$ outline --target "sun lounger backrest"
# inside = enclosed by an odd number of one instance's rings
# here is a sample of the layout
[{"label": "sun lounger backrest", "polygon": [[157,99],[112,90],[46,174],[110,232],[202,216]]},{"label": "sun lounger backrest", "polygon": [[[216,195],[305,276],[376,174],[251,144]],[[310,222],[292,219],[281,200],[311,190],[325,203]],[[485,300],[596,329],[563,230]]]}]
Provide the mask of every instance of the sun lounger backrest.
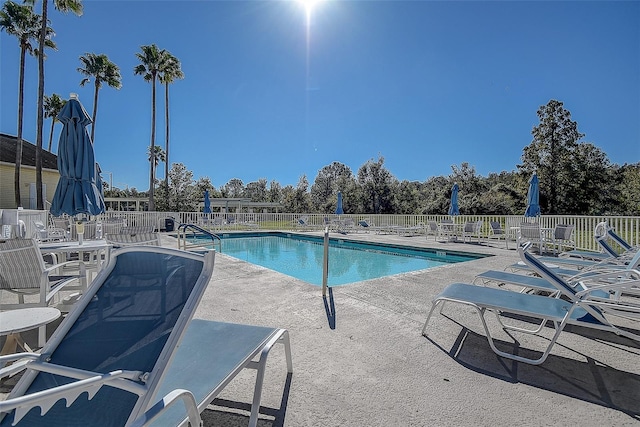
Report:
[{"label": "sun lounger backrest", "polygon": [[[91,400],[81,396],[67,408],[63,399],[59,401],[44,415],[40,417],[39,410],[32,410],[21,420],[20,425],[111,426],[124,426],[145,410],[164,374],[164,367],[171,361],[173,353],[183,334],[206,287],[213,265],[213,260],[182,251],[151,247],[132,247],[115,251],[107,269],[100,274],[80,301],[79,306],[70,313],[43,352],[49,355],[49,363],[97,373],[105,373],[115,370],[139,371],[145,374],[140,383],[146,385],[150,391],[139,398],[136,394],[115,387],[103,386]],[[26,394],[48,389],[54,386],[71,382],[69,378],[40,371],[27,387]],[[154,265],[153,275],[148,271],[140,272],[140,265]],[[210,273],[201,275],[205,270]]]},{"label": "sun lounger backrest", "polygon": [[551,271],[545,264],[530,253],[526,249],[528,245],[518,247],[518,251],[521,259],[542,277],[558,288],[558,290],[567,295],[573,296],[577,291],[561,278]]},{"label": "sun lounger backrest", "polygon": [[631,250],[632,246],[630,245],[611,228],[607,228],[607,234],[617,243],[626,250]]},{"label": "sun lounger backrest", "polygon": [[613,257],[619,257],[619,253],[612,247],[611,247],[607,241],[607,239],[606,234],[605,236],[599,237],[596,240],[599,245],[603,248],[606,253]]}]

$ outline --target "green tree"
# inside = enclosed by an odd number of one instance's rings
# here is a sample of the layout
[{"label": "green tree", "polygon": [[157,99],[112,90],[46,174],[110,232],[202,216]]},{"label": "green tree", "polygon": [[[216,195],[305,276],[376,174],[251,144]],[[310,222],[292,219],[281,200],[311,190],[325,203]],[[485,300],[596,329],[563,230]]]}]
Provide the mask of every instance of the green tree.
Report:
[{"label": "green tree", "polygon": [[[579,141],[584,135],[578,131],[577,122],[572,120],[570,112],[565,109],[562,102],[555,100],[551,100],[545,105],[540,107],[537,113],[541,123],[532,129],[533,141],[524,150],[522,158],[522,164],[517,166],[522,173],[529,175],[536,170],[540,180],[541,205],[543,213],[554,214],[560,213],[567,205],[566,192],[562,190],[574,179],[572,163],[574,159],[574,153]],[[542,206],[546,202],[546,206]]]},{"label": "green tree", "polygon": [[169,84],[173,83],[175,80],[184,78],[184,74],[181,69],[180,61],[166,50],[164,50],[160,70],[159,80],[165,87],[165,154],[166,158],[165,163],[165,186],[168,185],[169,157],[169,141],[170,137],[169,114]]},{"label": "green tree", "polygon": [[310,191],[310,196],[312,207],[316,212],[325,213],[331,213],[335,212],[337,201],[337,195],[338,191],[343,192],[343,207],[347,213],[354,211],[349,204],[354,202],[353,198],[349,198],[345,192],[352,187],[355,179],[351,170],[349,167],[339,162],[334,162],[321,169],[315,179]]},{"label": "green tree", "polygon": [[209,192],[210,198],[217,198],[221,197],[220,192],[216,190],[209,177],[202,177],[197,180],[195,184],[196,190],[198,195],[202,195],[204,198],[204,193],[207,189]]},{"label": "green tree", "polygon": [[399,214],[405,214],[410,215],[419,214],[421,210],[420,204],[421,204],[420,192],[421,182],[404,180],[399,182],[396,190],[394,191],[395,199],[394,205],[396,206],[394,213]]},{"label": "green tree", "polygon": [[265,202],[267,199],[267,179],[262,178],[257,181],[248,183],[245,190],[245,197],[250,199],[254,202]]},{"label": "green tree", "polygon": [[474,167],[467,162],[463,162],[459,168],[455,165],[451,166],[452,170],[451,181],[459,184],[460,191],[459,196],[459,205],[461,213],[468,214],[479,214],[483,213],[484,208],[479,196],[486,191],[486,187],[484,186],[482,177],[478,176]]},{"label": "green tree", "polygon": [[621,215],[631,215],[636,216],[640,215],[640,162],[633,164],[626,164],[616,169],[613,175],[620,177],[620,182],[618,185],[618,200],[619,200],[617,213]]},{"label": "green tree", "polygon": [[310,206],[310,200],[308,192],[309,184],[306,175],[302,175],[299,179],[296,187],[289,185],[282,189],[282,203],[285,211],[289,212],[302,213],[309,212]]},{"label": "green tree", "polygon": [[93,79],[94,83],[94,94],[92,120],[91,133],[91,141],[95,144],[95,132],[97,115],[98,101],[98,93],[104,82],[109,86],[118,90],[122,87],[120,71],[118,66],[109,60],[108,56],[104,54],[85,53],[85,55],[79,58],[83,65],[82,67],[78,67],[76,70],[86,77],[79,83],[82,87]]},{"label": "green tree", "polygon": [[[36,146],[36,180],[37,202],[37,209],[44,210],[42,188],[42,153],[43,135],[44,113],[44,86],[45,82],[44,59],[44,50],[47,45],[47,40],[53,35],[48,26],[48,0],[43,0],[38,45],[38,80]],[[78,16],[82,15],[83,6],[81,0],[53,0],[54,7],[59,11],[64,12],[72,12]],[[37,0],[25,0],[25,3],[33,6]]]},{"label": "green tree", "polygon": [[163,150],[160,146],[155,145],[153,146],[149,146],[147,152],[148,158],[149,163],[153,162],[156,167],[161,161],[165,161],[165,154]]},{"label": "green tree", "polygon": [[486,190],[479,197],[480,204],[483,208],[481,213],[485,214],[510,215],[522,214],[526,208],[525,197],[526,199],[527,184],[521,175],[515,172],[506,172],[504,171],[499,174],[491,173],[484,181]]},{"label": "green tree", "polygon": [[52,119],[50,131],[48,147],[48,151],[51,152],[55,125],[58,121],[57,117],[60,112],[66,103],[66,100],[61,98],[59,95],[54,93],[50,97],[46,95],[44,101],[45,117]]},{"label": "green tree", "polygon": [[185,165],[181,163],[174,163],[169,173],[168,202],[168,210],[176,212],[195,212],[198,202],[203,195],[197,193],[197,189],[193,179],[193,173],[187,169]]},{"label": "green tree", "polygon": [[362,192],[362,209],[363,213],[371,213],[376,214],[393,213],[393,194],[392,189],[398,182],[384,166],[384,157],[379,157],[378,161],[368,160],[359,170],[357,176],[357,180]]},{"label": "green tree", "polygon": [[273,180],[272,180],[269,186],[269,188],[267,194],[267,202],[277,203],[281,203],[282,201],[282,187],[277,181]]},{"label": "green tree", "polygon": [[244,197],[245,190],[243,181],[237,178],[232,178],[229,182],[222,186],[221,189],[222,197],[229,198],[240,198]]},{"label": "green tree", "polygon": [[25,61],[26,53],[33,55],[35,50],[32,44],[39,36],[41,24],[39,15],[34,13],[31,6],[20,5],[12,1],[6,1],[0,12],[0,29],[8,34],[16,37],[20,47],[19,78],[18,113],[16,157],[14,179],[14,191],[16,206],[21,208],[20,181],[20,177],[22,154],[23,149],[22,136],[24,112],[24,87]]},{"label": "green tree", "polygon": [[451,188],[452,183],[450,181],[447,177],[440,176],[429,178],[424,184],[422,191],[424,202],[423,212],[426,214],[438,214],[442,215],[447,213],[449,204],[449,199],[447,195]]},{"label": "green tree", "polygon": [[[145,81],[150,82],[152,86],[152,113],[151,136],[151,150],[154,151],[155,141],[156,117],[156,82],[158,78],[164,56],[164,50],[159,50],[155,43],[151,45],[145,45],[141,46],[141,52],[136,53],[136,57],[141,62],[134,69],[134,75],[142,75]],[[149,200],[149,211],[155,210],[154,194],[155,180],[155,171],[156,163],[150,160]]]},{"label": "green tree", "polygon": [[597,147],[590,143],[579,143],[574,151],[571,162],[573,179],[567,182],[564,193],[565,199],[569,203],[564,203],[562,213],[578,215],[602,215],[615,204],[615,186],[609,184],[613,180],[610,174],[611,164],[605,153]]}]

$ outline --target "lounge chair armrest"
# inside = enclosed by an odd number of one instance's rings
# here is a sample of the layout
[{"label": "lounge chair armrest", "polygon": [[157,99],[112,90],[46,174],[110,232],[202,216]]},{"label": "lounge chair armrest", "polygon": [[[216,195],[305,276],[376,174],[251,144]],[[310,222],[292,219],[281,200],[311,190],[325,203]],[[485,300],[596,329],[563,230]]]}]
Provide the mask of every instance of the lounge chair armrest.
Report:
[{"label": "lounge chair armrest", "polygon": [[40,407],[42,415],[46,414],[59,400],[64,399],[69,407],[81,394],[86,392],[90,401],[103,385],[121,379],[131,379],[138,376],[139,372],[117,370],[106,374],[98,375],[30,394],[13,398],[0,402],[0,413],[7,412],[15,409],[14,423],[19,422],[33,407]]},{"label": "lounge chair armrest", "polygon": [[180,400],[184,403],[187,415],[186,416],[189,422],[192,427],[201,427],[203,424],[194,396],[190,391],[182,389],[176,389],[166,395],[132,423],[130,427],[142,427],[146,426],[175,404]]},{"label": "lounge chair armrest", "polygon": [[80,270],[80,274],[86,274],[86,268],[84,262],[75,260],[73,261],[68,261],[56,264],[45,268],[44,272],[48,275],[58,269],[66,266],[70,266],[74,265],[78,266],[79,270]]},{"label": "lounge chair armrest", "polygon": [[29,353],[26,352],[22,353],[18,353],[0,356],[0,367],[7,363],[17,361],[11,365],[3,367],[0,371],[0,380],[6,377],[12,376],[26,368],[27,365],[33,360],[35,360],[41,356],[40,354],[36,353]]},{"label": "lounge chair armrest", "polygon": [[588,298],[590,294],[594,293],[596,291],[602,290],[611,292],[612,291],[622,291],[636,287],[634,288],[640,289],[640,280],[624,280],[626,279],[619,280],[614,282],[598,283],[589,284],[588,288],[576,293],[576,297],[581,298]]}]

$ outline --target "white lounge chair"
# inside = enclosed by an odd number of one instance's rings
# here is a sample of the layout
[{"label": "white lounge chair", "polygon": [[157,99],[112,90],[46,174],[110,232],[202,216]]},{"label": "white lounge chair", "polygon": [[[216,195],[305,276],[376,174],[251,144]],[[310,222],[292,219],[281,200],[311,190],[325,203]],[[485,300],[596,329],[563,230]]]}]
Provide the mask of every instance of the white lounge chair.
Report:
[{"label": "white lounge chair", "polygon": [[0,357],[0,363],[15,362],[0,370],[0,379],[26,370],[6,401],[0,402],[0,415],[7,415],[1,423],[31,426],[72,425],[85,426],[110,425],[114,426],[173,425],[201,425],[200,413],[243,368],[257,368],[250,424],[256,426],[266,360],[273,343],[284,343],[286,352],[288,371],[292,372],[288,334],[286,330],[191,319],[213,272],[214,251],[202,254],[150,246],[125,247],[114,252],[107,267],[101,271],[89,289],[65,319],[40,353],[25,353]]},{"label": "white lounge chair", "polygon": [[[428,324],[435,309],[439,306],[441,311],[446,302],[453,302],[470,306],[478,312],[490,346],[496,354],[509,359],[532,364],[539,364],[545,361],[559,336],[567,324],[579,325],[584,327],[608,331],[640,342],[640,335],[628,329],[619,328],[610,322],[609,317],[619,317],[629,320],[640,320],[640,305],[623,303],[602,298],[603,293],[624,291],[630,287],[640,285],[639,281],[627,281],[616,283],[606,283],[600,286],[594,286],[584,290],[577,290],[555,275],[541,262],[526,251],[531,244],[527,244],[517,249],[523,261],[551,284],[563,298],[557,298],[460,283],[455,283],[448,286],[435,297],[421,333],[426,337]],[[548,320],[553,323],[555,332],[539,358],[529,358],[499,350],[495,345],[484,316],[487,311],[494,312],[504,330],[533,334],[538,334],[545,326]],[[538,319],[540,323],[535,324],[530,328],[504,323],[512,315]]]}]

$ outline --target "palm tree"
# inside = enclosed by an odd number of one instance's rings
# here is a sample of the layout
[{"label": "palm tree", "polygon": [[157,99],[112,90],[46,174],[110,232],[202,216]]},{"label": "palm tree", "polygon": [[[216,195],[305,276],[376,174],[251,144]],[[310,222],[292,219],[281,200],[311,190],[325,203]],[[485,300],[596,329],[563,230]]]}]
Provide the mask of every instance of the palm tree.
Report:
[{"label": "palm tree", "polygon": [[165,153],[161,147],[157,145],[153,145],[155,146],[149,146],[147,151],[148,159],[151,164],[152,160],[156,167],[160,161],[165,161],[166,159]]},{"label": "palm tree", "polygon": [[[142,75],[145,81],[151,82],[152,86],[152,117],[151,140],[151,152],[155,152],[154,146],[155,146],[156,98],[156,83],[164,55],[164,50],[160,51],[155,44],[141,46],[141,52],[135,54],[141,63],[134,68],[134,75]],[[155,172],[155,162],[150,162],[150,177],[149,200],[149,211],[155,211],[154,196]]]},{"label": "palm tree", "polygon": [[[22,134],[24,111],[24,83],[25,61],[26,53],[34,55],[35,51],[32,43],[39,35],[41,26],[39,15],[34,13],[31,6],[19,5],[11,1],[7,1],[3,6],[0,12],[0,29],[5,31],[7,34],[16,36],[20,46],[19,96],[18,103],[17,141],[14,184],[15,201],[17,207],[22,207],[20,191],[20,177],[22,154]],[[52,41],[48,39],[53,48],[55,46]]]},{"label": "palm tree", "polygon": [[160,70],[161,74],[159,78],[160,82],[165,85],[165,123],[166,127],[165,134],[165,166],[164,185],[168,189],[169,154],[169,84],[173,83],[176,79],[184,79],[184,74],[181,69],[181,65],[179,60],[167,51],[166,51],[162,66]]},{"label": "palm tree", "polygon": [[[94,100],[92,120],[91,141],[95,142],[94,137],[96,124],[96,120],[98,100],[98,94],[103,82],[116,89],[120,89],[122,87],[120,71],[117,65],[111,62],[105,54],[101,54],[97,55],[92,53],[87,53],[79,58],[85,68],[80,67],[76,70],[85,76],[92,76],[94,79]],[[90,81],[90,77],[86,77],[79,84],[83,86]]]},{"label": "palm tree", "polygon": [[[44,55],[38,55],[38,94],[37,117],[36,150],[36,176],[37,208],[40,210],[44,209],[43,203],[42,184],[42,144],[44,117]],[[39,35],[38,51],[43,53],[46,45],[48,16],[48,0],[42,0],[41,25]],[[58,11],[65,12],[71,11],[79,16],[82,15],[82,0],[53,0],[54,6]],[[37,0],[24,0],[28,5],[34,5]]]},{"label": "palm tree", "polygon": [[57,116],[60,112],[66,103],[66,100],[62,99],[59,95],[54,93],[49,97],[45,95],[44,103],[45,115],[46,118],[51,118],[52,120],[50,133],[48,147],[48,151],[51,152],[52,150],[52,143],[55,123],[58,122]]}]

